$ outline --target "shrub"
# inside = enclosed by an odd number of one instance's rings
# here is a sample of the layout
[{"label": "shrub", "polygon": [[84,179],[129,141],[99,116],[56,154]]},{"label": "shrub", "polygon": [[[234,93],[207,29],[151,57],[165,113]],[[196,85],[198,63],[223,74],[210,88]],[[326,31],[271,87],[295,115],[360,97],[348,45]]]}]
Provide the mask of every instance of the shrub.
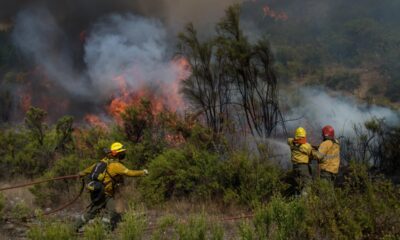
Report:
[{"label": "shrub", "polygon": [[41,109],[33,107],[32,107],[27,111],[25,119],[25,124],[28,130],[29,130],[33,140],[38,142],[37,143],[41,146],[43,146],[44,142],[45,132],[47,127],[44,123],[45,120],[48,113]]},{"label": "shrub", "polygon": [[188,223],[178,224],[177,227],[178,238],[181,240],[205,240],[207,236],[207,227],[206,220],[204,216],[196,216],[198,217],[194,217],[190,218]]},{"label": "shrub", "polygon": [[[70,180],[58,181],[53,181],[46,183],[36,185],[30,189],[31,193],[35,196],[35,203],[41,206],[53,206],[58,204],[61,202],[65,203],[69,198],[66,196],[78,194],[78,188],[81,187],[80,181],[69,179]],[[57,160],[52,168],[44,173],[42,177],[45,179],[56,177],[58,176],[73,175],[77,174],[83,167],[89,166],[90,160],[86,160],[82,161],[74,155],[68,155],[70,156],[63,157]]]},{"label": "shrub", "polygon": [[261,207],[257,209],[254,217],[254,221],[255,231],[258,238],[277,239],[295,239],[302,238],[303,232],[302,232],[305,228],[305,224],[304,220],[306,213],[305,208],[301,201],[297,200],[285,201],[282,197],[277,196],[277,197],[272,198],[268,205]]},{"label": "shrub", "polygon": [[33,226],[35,227],[30,228],[27,234],[28,239],[35,240],[69,240],[76,239],[75,235],[71,226],[63,223],[55,222],[46,222],[46,223],[38,225]]},{"label": "shrub", "polygon": [[218,223],[212,223],[212,226],[211,226],[209,239],[214,240],[223,240],[224,238],[224,230],[223,226]]},{"label": "shrub", "polygon": [[151,162],[149,166],[150,175],[141,181],[140,188],[143,195],[146,200],[153,203],[165,201],[173,197],[184,197],[207,198],[211,196],[214,191],[218,188],[218,183],[216,179],[218,162],[216,155],[205,151],[198,151],[192,148],[187,151],[170,149],[166,151]]},{"label": "shrub", "polygon": [[341,188],[335,188],[332,183],[324,180],[318,181],[312,184],[309,194],[300,198],[286,199],[276,195],[267,204],[263,204],[255,209],[254,220],[250,223],[246,222],[239,225],[239,234],[242,239],[380,239],[385,238],[389,239],[400,234],[400,229],[396,227],[400,221],[400,189],[388,181],[381,178],[372,179],[368,174],[365,166],[353,163],[348,168],[349,175],[342,184]]},{"label": "shrub", "polygon": [[84,239],[87,240],[102,240],[107,239],[107,231],[102,221],[98,218],[96,218],[92,223],[85,226],[84,231]]},{"label": "shrub", "polygon": [[221,162],[221,170],[217,173],[219,185],[223,189],[224,199],[224,203],[241,203],[249,205],[255,202],[261,202],[266,200],[275,194],[281,192],[286,187],[280,180],[281,172],[277,167],[272,165],[265,160],[263,161],[254,157],[249,157],[248,154],[238,152],[234,152],[228,160]]},{"label": "shrub", "polygon": [[156,229],[153,234],[152,237],[153,240],[164,240],[173,239],[175,238],[175,234],[173,232],[176,221],[176,220],[175,216],[170,215],[166,215],[158,220],[158,223]]},{"label": "shrub", "polygon": [[31,212],[30,208],[28,207],[24,201],[17,201],[13,207],[12,206],[11,212],[11,216],[16,219],[24,219],[30,216]]},{"label": "shrub", "polygon": [[371,180],[367,173],[366,168],[361,165],[352,163],[349,168],[350,177],[346,177],[342,188],[335,188],[329,183],[323,181],[315,183],[313,187],[313,191],[307,199],[305,203],[307,208],[307,225],[310,226],[308,233],[308,238],[314,239],[318,239],[324,236],[334,239],[359,239],[368,238],[377,239],[389,234],[399,234],[400,230],[391,227],[400,221],[400,193],[399,189],[387,180],[381,179]]},{"label": "shrub", "polygon": [[147,222],[145,218],[142,214],[143,210],[130,207],[130,209],[124,214],[122,223],[121,223],[119,227],[120,237],[121,240],[137,240],[142,239],[145,229],[147,225]]},{"label": "shrub", "polygon": [[243,222],[241,222],[239,226],[239,230],[238,234],[242,240],[250,240],[257,239],[255,235],[255,233],[254,226],[250,223],[247,221]]},{"label": "shrub", "polygon": [[197,149],[195,145],[189,144],[183,149],[171,149],[167,150],[152,161],[149,165],[150,174],[148,177],[141,179],[139,186],[144,198],[151,203],[159,203],[174,198],[190,198],[200,200],[208,200],[218,198],[223,199],[226,204],[237,203],[241,203],[249,205],[255,202],[259,202],[265,200],[284,189],[285,185],[279,181],[281,173],[277,167],[273,166],[267,162],[260,162],[259,160],[250,158],[244,153],[235,152],[228,156],[228,159],[220,159],[218,155],[209,151]]},{"label": "shrub", "polygon": [[339,90],[351,92],[358,88],[360,84],[360,78],[358,74],[347,72],[338,72],[331,76],[326,79],[326,86],[330,88],[335,90]]},{"label": "shrub", "polygon": [[149,129],[152,127],[154,120],[153,108],[151,102],[147,100],[142,99],[137,107],[133,105],[126,109],[126,110],[121,116],[123,121],[124,129],[127,139],[135,143],[137,143],[141,141],[145,134],[148,134]]}]

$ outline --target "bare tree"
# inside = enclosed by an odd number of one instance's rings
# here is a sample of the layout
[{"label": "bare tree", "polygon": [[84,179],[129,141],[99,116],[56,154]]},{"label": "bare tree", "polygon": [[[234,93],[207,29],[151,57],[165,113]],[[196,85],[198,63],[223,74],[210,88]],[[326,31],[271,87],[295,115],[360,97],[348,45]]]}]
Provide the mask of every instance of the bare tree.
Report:
[{"label": "bare tree", "polygon": [[240,10],[239,6],[232,6],[226,12],[226,17],[217,25],[219,50],[226,56],[229,77],[232,79],[233,86],[238,94],[238,102],[242,107],[247,123],[248,127],[253,135],[264,137],[270,136],[281,119],[278,100],[277,78],[273,68],[273,62],[272,53],[268,42],[265,38],[260,40],[255,44],[251,44],[244,35],[240,28]]},{"label": "bare tree", "polygon": [[208,41],[200,42],[192,23],[188,25],[184,33],[180,34],[180,43],[179,48],[182,54],[187,57],[192,67],[192,76],[183,83],[183,92],[191,101],[194,106],[201,109],[204,113],[207,125],[216,133],[222,132],[227,125],[232,122],[239,123],[244,117],[248,129],[252,135],[262,137],[269,137],[279,123],[283,123],[278,101],[277,78],[273,69],[273,58],[267,39],[262,39],[255,44],[249,42],[240,29],[240,6],[234,6],[227,9],[226,15],[217,26],[217,34],[215,38]]},{"label": "bare tree", "polygon": [[200,42],[195,29],[192,24],[187,25],[185,33],[179,34],[180,42],[179,49],[183,55],[187,56],[192,68],[192,76],[183,83],[182,91],[195,107],[200,109],[200,111],[204,113],[208,127],[212,129],[214,133],[220,133],[223,129],[224,123],[227,118],[228,112],[228,105],[230,101],[230,87],[229,80],[225,71],[225,59],[216,53],[216,48],[215,41]]}]

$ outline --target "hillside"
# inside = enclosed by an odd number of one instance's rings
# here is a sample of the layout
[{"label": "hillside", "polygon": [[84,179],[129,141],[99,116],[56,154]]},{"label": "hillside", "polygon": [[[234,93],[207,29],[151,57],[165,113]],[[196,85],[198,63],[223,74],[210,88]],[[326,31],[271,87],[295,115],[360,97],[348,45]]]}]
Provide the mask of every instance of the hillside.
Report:
[{"label": "hillside", "polygon": [[[321,239],[394,240],[400,237],[400,115],[398,109],[400,102],[400,71],[398,59],[400,54],[399,1],[289,0],[248,0],[235,5],[233,0],[212,1],[157,0],[153,1],[132,0],[110,1],[106,0],[68,1],[37,0],[8,2],[4,0],[0,12],[0,169],[0,239],[35,240],[98,240],[175,239],[179,240],[268,239],[278,240]],[[194,22],[182,24],[187,19]]]},{"label": "hillside", "polygon": [[[398,90],[400,76],[398,58],[400,51],[399,43],[400,29],[397,24],[399,17],[396,12],[399,7],[399,2],[391,0],[379,1],[352,1],[316,0],[298,1],[285,0],[281,1],[249,1],[244,4],[244,30],[259,35],[265,35],[270,41],[275,53],[279,75],[284,83],[299,82],[322,85],[335,90],[350,92],[363,98],[367,95],[374,101],[381,103],[389,102],[398,103],[399,99]],[[285,18],[279,18],[279,13],[284,14]],[[266,6],[269,11],[265,12]]]}]

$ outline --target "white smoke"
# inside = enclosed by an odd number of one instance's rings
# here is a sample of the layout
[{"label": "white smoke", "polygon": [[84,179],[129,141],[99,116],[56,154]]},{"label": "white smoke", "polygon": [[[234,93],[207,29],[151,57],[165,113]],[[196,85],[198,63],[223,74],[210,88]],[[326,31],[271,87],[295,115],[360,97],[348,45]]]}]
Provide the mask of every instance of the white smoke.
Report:
[{"label": "white smoke", "polygon": [[109,90],[117,87],[113,78],[122,75],[127,82],[129,89],[134,89],[145,83],[155,83],[160,81],[170,83],[177,79],[177,72],[167,55],[167,35],[162,25],[159,21],[148,19],[127,14],[128,15],[111,15],[95,25],[85,46],[85,62],[87,63],[89,76],[96,82],[96,87],[99,87],[98,91],[105,95]]},{"label": "white smoke", "polygon": [[312,136],[320,136],[321,128],[326,125],[330,125],[335,128],[337,135],[341,135],[350,136],[354,133],[353,129],[354,125],[362,125],[367,121],[373,118],[385,119],[388,124],[395,124],[399,123],[399,113],[391,109],[374,105],[369,105],[359,102],[355,98],[341,94],[332,95],[322,88],[320,87],[301,87],[296,94],[287,99],[291,109],[285,118],[290,119],[298,119],[300,120],[288,122],[288,126],[290,130],[294,130],[296,127],[301,126],[305,127]]},{"label": "white smoke", "polygon": [[[74,68],[73,58],[68,52],[68,47],[61,44],[65,36],[61,28],[57,24],[50,12],[42,8],[29,8],[22,11],[17,15],[13,37],[15,45],[28,57],[44,69],[50,81],[60,86],[72,95],[79,96],[86,99],[91,99],[92,102],[102,101],[113,95],[120,88],[115,78],[124,76],[129,90],[136,90],[144,85],[162,83],[171,83],[178,78],[179,73],[175,65],[171,63],[171,56],[168,55],[167,34],[163,26],[159,21],[129,14],[121,15],[113,15],[103,18],[92,26],[84,47],[84,60],[87,66],[82,72]],[[56,43],[61,45],[55,47]]]},{"label": "white smoke", "polygon": [[[354,125],[361,126],[367,121],[373,118],[384,119],[389,125],[394,125],[400,123],[399,112],[391,109],[374,105],[371,106],[364,103],[360,103],[354,97],[345,96],[341,94],[331,95],[327,91],[320,87],[300,87],[296,94],[282,91],[282,96],[287,96],[284,100],[284,104],[289,106],[290,111],[286,113],[286,119],[290,119],[294,120],[286,123],[288,130],[288,137],[293,137],[295,129],[301,126],[307,129],[308,135],[308,142],[314,145],[318,145],[321,141],[321,128],[326,125],[331,125],[335,128],[337,137],[343,136],[347,138],[354,138]],[[287,168],[291,167],[290,156],[290,150],[285,137],[278,139],[259,139],[258,141],[264,141],[272,152],[270,157],[273,162],[279,163],[282,167]]]}]

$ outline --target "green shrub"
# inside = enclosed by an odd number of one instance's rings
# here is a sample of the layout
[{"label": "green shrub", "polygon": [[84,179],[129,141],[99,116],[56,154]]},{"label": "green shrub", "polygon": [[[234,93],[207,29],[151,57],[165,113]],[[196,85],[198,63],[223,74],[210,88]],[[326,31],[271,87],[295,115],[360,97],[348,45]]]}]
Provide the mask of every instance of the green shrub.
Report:
[{"label": "green shrub", "polygon": [[253,204],[255,202],[261,202],[266,200],[275,194],[285,190],[285,184],[280,181],[281,175],[281,171],[277,167],[272,165],[265,160],[260,162],[260,159],[249,157],[248,154],[238,152],[234,152],[229,159],[221,163],[221,168],[217,174],[218,176],[218,181],[220,186],[223,190],[224,197],[223,198],[225,203],[241,203],[249,205]]},{"label": "green shrub", "polygon": [[369,177],[365,167],[362,165],[352,163],[349,168],[350,175],[346,177],[345,182],[342,188],[333,188],[333,186],[325,181],[317,182],[313,185],[312,192],[305,201],[307,212],[308,238],[313,239],[318,239],[324,236],[334,239],[359,239],[370,238],[377,239],[389,234],[399,234],[400,230],[392,227],[400,221],[400,190],[388,181],[383,179],[377,179],[373,180]]},{"label": "green shrub", "polygon": [[303,234],[306,224],[304,220],[306,215],[306,210],[304,205],[301,201],[297,200],[286,201],[281,197],[278,196],[271,199],[271,201],[265,206],[263,206],[256,210],[254,220],[255,231],[258,237],[261,238],[265,237],[268,239],[295,239],[302,238]]},{"label": "green shrub", "polygon": [[166,215],[166,216],[161,217],[158,221],[156,228],[157,229],[153,232],[152,237],[153,240],[165,240],[174,239],[173,235],[173,231],[175,226],[176,220],[175,216],[170,215]]},{"label": "green shrub", "polygon": [[326,86],[330,88],[335,90],[339,90],[351,92],[358,88],[360,85],[360,77],[358,74],[342,71],[344,72],[338,72],[331,76],[326,79]]},{"label": "green shrub", "polygon": [[171,149],[166,151],[155,159],[149,164],[149,169],[150,175],[142,180],[140,186],[141,191],[146,201],[155,203],[164,201],[176,197],[192,197],[205,199],[210,197],[215,190],[218,189],[217,175],[218,161],[217,156],[211,153],[204,151],[200,151],[190,148],[188,151]]},{"label": "green shrub", "polygon": [[209,239],[214,240],[223,240],[224,238],[224,230],[223,226],[219,223],[212,223],[212,226],[211,226]]},{"label": "green shrub", "polygon": [[76,239],[74,232],[71,226],[63,223],[55,222],[46,222],[46,223],[38,225],[36,225],[29,229],[29,230],[27,234],[28,239],[33,240],[69,240]]},{"label": "green shrub", "polygon": [[235,152],[228,156],[228,159],[220,159],[217,154],[204,150],[197,149],[195,145],[189,144],[184,149],[169,149],[150,162],[149,166],[150,174],[148,177],[141,179],[139,185],[141,193],[148,203],[158,203],[163,202],[172,198],[191,198],[199,200],[208,200],[218,198],[222,199],[226,204],[241,203],[249,205],[255,202],[260,202],[283,190],[285,186],[280,180],[281,172],[278,168],[270,164],[266,161],[260,161],[255,158],[249,158],[247,154]]},{"label": "green shrub", "polygon": [[196,216],[198,217],[194,217],[190,218],[188,223],[182,223],[177,225],[177,227],[178,239],[183,240],[205,240],[207,236],[207,227],[206,220],[204,216]]},{"label": "green shrub", "polygon": [[257,239],[255,233],[254,226],[250,223],[248,221],[244,221],[239,224],[238,234],[242,240],[250,240]]},{"label": "green shrub", "polygon": [[130,209],[124,214],[122,223],[120,223],[119,229],[120,235],[120,239],[123,240],[137,240],[142,239],[147,223],[145,216],[142,215],[143,210],[130,207]]},{"label": "green shrub", "polygon": [[11,216],[16,219],[23,219],[29,217],[31,213],[31,209],[28,207],[24,201],[19,201],[12,207],[11,212]]},{"label": "green shrub", "polygon": [[108,235],[106,228],[104,224],[101,220],[100,218],[96,218],[93,222],[86,225],[84,229],[84,236],[83,236],[85,240],[102,240],[107,239],[107,235]]}]

